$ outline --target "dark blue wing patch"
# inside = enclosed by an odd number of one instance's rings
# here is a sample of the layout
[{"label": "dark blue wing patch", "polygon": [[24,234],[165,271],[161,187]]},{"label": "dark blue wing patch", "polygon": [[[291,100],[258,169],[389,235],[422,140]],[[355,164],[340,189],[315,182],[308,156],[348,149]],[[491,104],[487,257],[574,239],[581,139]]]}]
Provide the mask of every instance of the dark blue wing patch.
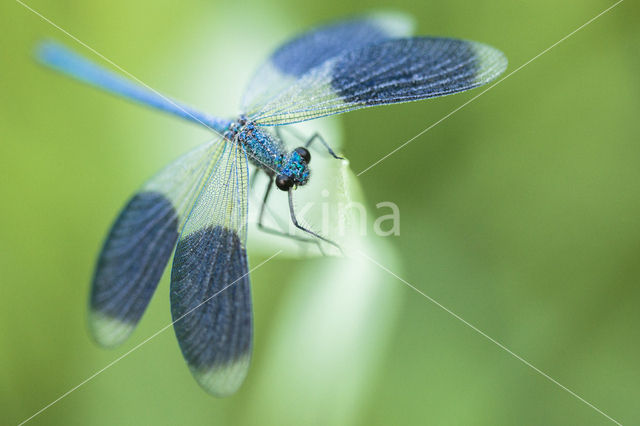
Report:
[{"label": "dark blue wing patch", "polygon": [[481,84],[479,77],[483,67],[475,45],[458,40],[442,38],[409,38],[380,44],[347,54],[339,58],[333,67],[331,84],[345,103],[355,103],[363,105],[373,105],[441,96],[469,89]]},{"label": "dark blue wing patch", "polygon": [[178,216],[171,202],[161,194],[156,192],[142,192],[135,195],[124,208],[111,229],[100,254],[94,276],[90,299],[92,332],[99,344],[106,346],[116,346],[127,337],[141,318],[156,288],[170,257],[178,237]]},{"label": "dark blue wing patch", "polygon": [[409,36],[414,26],[412,18],[400,13],[380,12],[360,16],[347,20],[333,23],[302,34],[278,48],[272,55],[256,72],[247,87],[241,105],[243,112],[249,115],[256,113],[305,74],[344,52],[387,40]]},{"label": "dark blue wing patch", "polygon": [[221,226],[212,226],[195,231],[179,240],[174,259],[171,280],[171,308],[175,332],[185,359],[195,378],[208,391],[218,396],[225,396],[235,392],[244,379],[250,359],[252,346],[252,308],[246,252],[240,239],[234,231]]},{"label": "dark blue wing patch", "polygon": [[[364,18],[343,21],[307,32],[292,40],[275,51],[271,58],[273,65],[284,74],[299,77],[311,69],[347,50],[357,49],[372,43],[377,43],[397,36],[406,35],[402,32],[394,33],[392,27],[384,25],[385,21],[381,19],[376,19],[372,16]],[[399,15],[393,18],[400,19]]]}]

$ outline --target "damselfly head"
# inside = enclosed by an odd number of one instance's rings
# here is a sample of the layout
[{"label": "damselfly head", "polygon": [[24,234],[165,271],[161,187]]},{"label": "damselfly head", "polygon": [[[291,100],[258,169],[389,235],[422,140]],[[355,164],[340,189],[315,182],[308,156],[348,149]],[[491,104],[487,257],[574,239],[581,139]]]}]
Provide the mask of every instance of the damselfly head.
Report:
[{"label": "damselfly head", "polygon": [[283,162],[283,166],[280,174],[277,175],[275,181],[277,187],[284,191],[288,191],[290,188],[304,185],[308,182],[310,175],[310,171],[308,167],[311,157],[309,151],[303,147],[299,147],[294,150],[285,157]]}]

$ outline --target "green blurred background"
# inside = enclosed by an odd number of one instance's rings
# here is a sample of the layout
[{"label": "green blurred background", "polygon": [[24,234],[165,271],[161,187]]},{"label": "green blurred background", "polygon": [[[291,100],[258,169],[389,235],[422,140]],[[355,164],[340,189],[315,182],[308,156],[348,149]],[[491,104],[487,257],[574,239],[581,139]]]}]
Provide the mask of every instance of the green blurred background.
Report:
[{"label": "green blurred background", "polygon": [[[359,178],[372,211],[378,201],[394,201],[401,209],[401,235],[381,242],[396,259],[386,266],[411,283],[623,424],[640,424],[640,354],[640,196],[640,72],[639,5],[628,0]],[[380,292],[357,318],[350,308],[358,293],[343,300],[339,286],[326,300],[316,297],[325,276],[332,287],[351,264],[334,259],[274,260],[253,273],[256,336],[253,365],[239,394],[224,400],[210,398],[190,377],[171,329],[161,334],[32,420],[30,424],[545,424],[608,424],[609,420],[374,265],[360,265],[361,295],[369,297],[368,279]],[[125,346],[108,352],[93,345],[85,326],[87,292],[95,257],[114,215],[129,195],[159,167],[209,137],[204,130],[98,93],[40,68],[30,57],[34,42],[50,36],[83,50],[53,27],[15,1],[0,4],[0,178],[0,346],[0,424],[18,424],[170,322],[166,276],[136,332]],[[29,5],[153,87],[219,115],[234,115],[245,81],[270,50],[295,33],[325,20],[390,5],[416,17],[418,34],[445,35],[487,42],[507,53],[510,72],[614,3],[610,1],[397,1],[392,4],[348,1],[299,2],[131,1],[30,0]],[[357,173],[482,90],[423,102],[363,110],[340,117],[345,151]],[[353,334],[335,338],[322,320],[352,326]],[[254,266],[269,256],[255,253],[249,261]]]}]

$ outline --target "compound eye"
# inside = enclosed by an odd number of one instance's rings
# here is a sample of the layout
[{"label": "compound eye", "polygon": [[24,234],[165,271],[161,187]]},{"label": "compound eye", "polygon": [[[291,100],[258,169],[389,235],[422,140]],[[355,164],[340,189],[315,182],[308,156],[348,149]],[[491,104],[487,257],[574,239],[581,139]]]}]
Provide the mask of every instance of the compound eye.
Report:
[{"label": "compound eye", "polygon": [[288,191],[293,185],[293,181],[290,176],[288,176],[280,174],[276,177],[275,181],[276,185],[280,190],[284,191]]},{"label": "compound eye", "polygon": [[302,157],[307,164],[311,163],[310,162],[311,156],[309,152],[306,148],[302,147],[300,147],[295,149],[295,152]]}]

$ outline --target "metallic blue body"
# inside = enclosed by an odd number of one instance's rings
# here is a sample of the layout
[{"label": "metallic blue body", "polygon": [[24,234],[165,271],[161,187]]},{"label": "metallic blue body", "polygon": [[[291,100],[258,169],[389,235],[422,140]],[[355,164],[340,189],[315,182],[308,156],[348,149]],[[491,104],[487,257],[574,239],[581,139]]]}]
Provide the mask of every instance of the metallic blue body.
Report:
[{"label": "metallic blue body", "polygon": [[282,141],[266,131],[261,127],[241,116],[237,121],[231,124],[224,134],[227,139],[241,144],[247,153],[249,160],[257,167],[261,169],[270,176],[283,175],[290,177],[296,185],[301,186],[307,183],[310,175],[310,171],[304,159],[295,151],[288,152]]},{"label": "metallic blue body", "polygon": [[56,42],[48,41],[40,44],[38,48],[37,57],[43,64],[93,86],[138,103],[164,111],[201,125],[220,133],[231,124],[229,120],[213,117],[163,95],[145,86],[138,84],[109,71]]},{"label": "metallic blue body", "polygon": [[44,42],[38,48],[38,58],[42,63],[91,85],[127,99],[167,112],[187,120],[201,125],[219,134],[224,134],[227,140],[242,144],[251,162],[271,176],[285,175],[291,178],[297,187],[306,184],[310,175],[307,165],[297,152],[287,152],[283,143],[275,137],[242,116],[236,121],[214,117],[199,111],[163,95],[153,90],[137,84],[103,68],[55,42]]}]

